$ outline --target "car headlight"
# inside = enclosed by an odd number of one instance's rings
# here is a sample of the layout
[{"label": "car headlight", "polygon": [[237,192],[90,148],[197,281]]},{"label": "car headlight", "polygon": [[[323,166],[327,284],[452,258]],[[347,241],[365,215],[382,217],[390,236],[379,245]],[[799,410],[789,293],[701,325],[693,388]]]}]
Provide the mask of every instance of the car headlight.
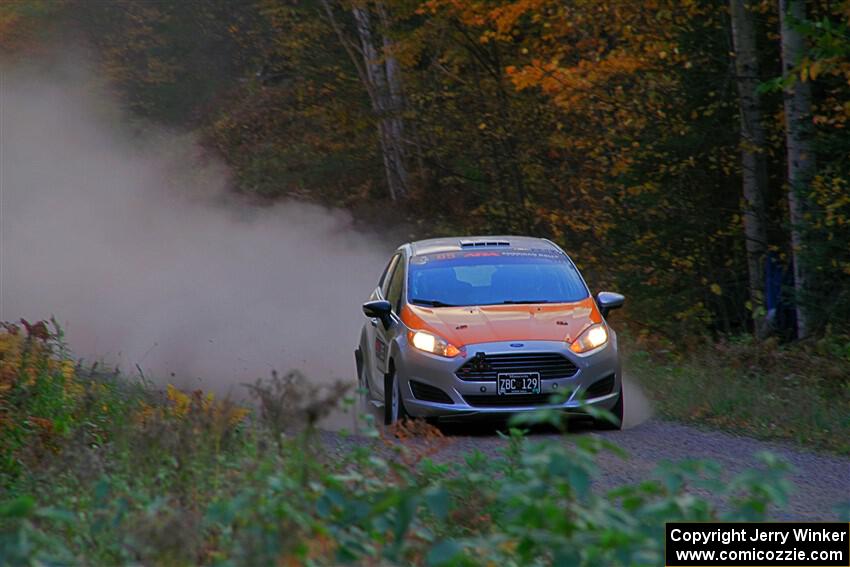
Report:
[{"label": "car headlight", "polygon": [[459,349],[444,339],[440,337],[424,331],[411,331],[408,331],[408,341],[416,349],[433,354],[450,358],[457,356],[460,352]]},{"label": "car headlight", "polygon": [[598,323],[592,325],[581,334],[570,346],[570,350],[579,354],[584,353],[604,345],[608,340],[608,335],[607,330],[603,324]]}]

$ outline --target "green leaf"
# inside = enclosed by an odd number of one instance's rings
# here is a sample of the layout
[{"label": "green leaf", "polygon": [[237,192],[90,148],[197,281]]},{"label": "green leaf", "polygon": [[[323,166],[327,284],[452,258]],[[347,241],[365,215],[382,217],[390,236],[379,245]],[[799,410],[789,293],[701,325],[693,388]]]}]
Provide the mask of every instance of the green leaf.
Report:
[{"label": "green leaf", "polygon": [[413,493],[402,494],[401,500],[399,500],[396,512],[396,520],[394,532],[395,539],[395,543],[393,551],[393,556],[397,558],[403,547],[405,537],[415,515],[418,503],[418,497]]},{"label": "green leaf", "polygon": [[426,505],[431,513],[439,519],[442,520],[447,516],[450,505],[450,495],[448,491],[441,487],[437,486],[427,489],[424,495]]},{"label": "green leaf", "polygon": [[450,564],[460,557],[463,551],[463,547],[455,540],[443,540],[431,549],[426,558],[426,564],[429,566],[438,566]]},{"label": "green leaf", "polygon": [[45,507],[47,508],[42,508],[36,511],[36,516],[45,519],[67,524],[73,524],[79,520],[78,516],[71,511],[59,508],[51,507]]},{"label": "green leaf", "polygon": [[21,495],[14,499],[0,503],[0,518],[22,518],[30,516],[35,506],[35,499],[29,495]]}]

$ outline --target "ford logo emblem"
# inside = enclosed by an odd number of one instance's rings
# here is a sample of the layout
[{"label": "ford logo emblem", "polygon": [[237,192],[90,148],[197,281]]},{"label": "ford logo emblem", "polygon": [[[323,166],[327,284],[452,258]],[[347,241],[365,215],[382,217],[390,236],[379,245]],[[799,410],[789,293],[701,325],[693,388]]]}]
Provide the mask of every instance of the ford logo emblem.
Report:
[{"label": "ford logo emblem", "polygon": [[524,346],[524,344],[522,343],[514,343],[510,344],[510,347],[516,348],[520,348]]}]

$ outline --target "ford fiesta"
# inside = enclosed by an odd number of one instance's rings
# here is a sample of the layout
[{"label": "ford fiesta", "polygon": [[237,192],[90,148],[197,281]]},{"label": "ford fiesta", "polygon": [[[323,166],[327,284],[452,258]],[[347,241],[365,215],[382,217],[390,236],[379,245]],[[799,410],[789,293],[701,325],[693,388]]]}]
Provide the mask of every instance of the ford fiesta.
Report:
[{"label": "ford fiesta", "polygon": [[623,306],[623,295],[602,291],[594,298],[573,262],[564,251],[548,240],[524,237],[437,238],[404,244],[393,254],[363,310],[367,318],[355,354],[361,391],[373,405],[382,406],[387,425],[405,416],[455,420],[484,416],[498,416],[550,407],[581,413],[587,405],[610,410],[619,423],[597,422],[601,428],[619,428],[623,413],[623,393],[616,335],[605,320],[610,310]]}]

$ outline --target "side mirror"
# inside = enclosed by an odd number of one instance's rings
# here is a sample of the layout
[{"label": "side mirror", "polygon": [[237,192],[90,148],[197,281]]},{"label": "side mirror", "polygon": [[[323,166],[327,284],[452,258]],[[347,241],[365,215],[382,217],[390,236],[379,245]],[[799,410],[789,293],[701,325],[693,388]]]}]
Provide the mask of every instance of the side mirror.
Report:
[{"label": "side mirror", "polygon": [[388,300],[375,300],[364,303],[362,307],[365,315],[370,318],[378,318],[383,324],[386,330],[389,328],[392,322],[391,316],[392,306]]},{"label": "side mirror", "polygon": [[596,294],[596,303],[603,317],[607,318],[608,315],[611,310],[620,308],[624,305],[625,299],[623,295],[616,293],[603,291]]}]

